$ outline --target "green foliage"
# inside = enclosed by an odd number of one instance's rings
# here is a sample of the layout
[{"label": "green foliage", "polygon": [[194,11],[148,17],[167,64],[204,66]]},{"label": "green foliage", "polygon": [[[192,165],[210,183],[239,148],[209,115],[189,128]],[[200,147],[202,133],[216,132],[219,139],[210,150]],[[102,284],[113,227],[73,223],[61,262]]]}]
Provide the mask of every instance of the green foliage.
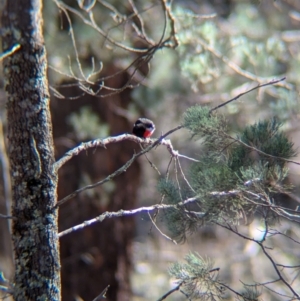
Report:
[{"label": "green foliage", "polygon": [[261,294],[257,289],[256,287],[253,288],[245,287],[244,293],[243,291],[239,297],[238,295],[238,300],[243,301],[257,301],[262,300],[259,298]]},{"label": "green foliage", "polygon": [[[169,269],[170,276],[174,277],[180,287],[180,291],[190,300],[214,301],[225,299],[226,285],[219,279],[218,274],[219,269],[213,267],[214,263],[208,258],[203,258],[197,253],[193,253],[191,252],[185,256],[186,263],[175,262]],[[244,301],[259,301],[260,293],[255,286],[253,287],[244,286],[244,291],[241,293],[233,291],[236,296],[237,300]]]},{"label": "green foliage", "polygon": [[[239,184],[240,180],[235,173],[230,168],[225,160],[222,160],[216,163],[211,157],[206,156],[198,163],[193,165],[190,170],[190,183],[197,193],[201,198],[200,207],[203,212],[205,212],[205,223],[210,222],[217,222],[222,223],[225,221],[236,225],[241,219],[246,220],[245,210],[247,205],[247,211],[249,215],[254,209],[244,200],[240,193],[233,192],[228,194],[229,191],[236,189]],[[220,194],[220,192],[227,192],[226,194]]]},{"label": "green foliage", "polygon": [[[270,107],[275,116],[281,120],[287,123],[287,126],[291,127],[291,123],[292,119],[291,116],[295,115],[295,113],[299,112],[299,96],[297,95],[297,91],[293,90],[287,90],[282,88],[278,88],[278,94],[279,98],[275,101],[271,101],[270,103]],[[300,70],[300,66],[299,64],[298,69],[296,70]]]},{"label": "green foliage", "polygon": [[186,110],[183,117],[183,123],[184,127],[188,129],[191,133],[193,137],[199,138],[203,139],[203,142],[209,151],[209,156],[212,157],[220,158],[220,153],[227,143],[227,140],[224,135],[227,128],[227,126],[224,118],[211,112],[211,110],[206,106],[195,105]]},{"label": "green foliage", "polygon": [[178,6],[174,13],[177,18],[178,34],[178,40],[180,41],[180,45],[177,50],[179,54],[180,58],[179,62],[182,74],[185,77],[191,82],[193,91],[198,91],[198,87],[199,83],[208,83],[220,75],[220,69],[212,63],[213,57],[209,52],[205,52],[200,43],[195,43],[195,37],[201,38],[207,43],[212,46],[215,46],[218,36],[218,30],[216,24],[212,21],[208,21],[204,22],[199,20],[195,14]]},{"label": "green foliage", "polygon": [[[287,63],[288,52],[288,48],[280,36],[276,34],[270,35],[265,19],[261,17],[257,8],[250,4],[243,3],[235,6],[236,10],[227,21],[228,26],[235,27],[235,31],[228,36],[218,29],[217,19],[206,20],[196,16],[178,7],[175,13],[179,29],[179,36],[180,46],[178,49],[181,59],[180,64],[184,76],[191,82],[192,86],[195,90],[202,84],[208,83],[214,81],[222,76],[226,71],[226,64],[215,64],[216,53],[219,52],[233,62],[239,62],[239,66],[248,71],[264,76],[268,76],[282,73],[282,64]],[[231,75],[232,81],[235,75]]]},{"label": "green foliage", "polygon": [[82,107],[78,113],[72,113],[68,119],[68,123],[73,127],[77,137],[81,141],[109,136],[108,135],[109,130],[107,125],[102,123],[97,115],[93,112],[91,108],[86,106],[87,107]]},{"label": "green foliage", "polygon": [[[299,109],[299,65],[298,52],[290,50],[297,47],[297,42],[293,40],[293,26],[282,15],[276,7],[269,3],[267,11],[252,1],[234,1],[230,15],[220,23],[218,17],[208,19],[201,15],[201,8],[196,12],[192,12],[178,5],[174,11],[180,45],[177,50],[179,57],[179,65],[182,74],[190,84],[192,90],[202,95],[211,95],[218,100],[218,95],[223,96],[226,92],[235,94],[234,89],[238,91],[255,78],[261,83],[275,76],[287,75],[288,83],[282,86],[273,86],[271,93],[265,93],[271,89],[262,90],[258,98],[260,102],[260,111],[251,103],[243,104],[235,103],[236,112],[248,110],[248,121],[253,116],[259,114],[265,118],[266,114],[273,115],[273,109],[277,110],[278,116],[290,122],[291,114],[295,114],[295,108]],[[287,109],[280,110],[283,106]],[[284,8],[289,11],[288,7]]]},{"label": "green foliage", "polygon": [[186,111],[183,118],[184,118],[183,124],[186,128],[190,130],[193,135],[200,135],[198,136],[206,135],[208,131],[213,129],[214,128],[218,128],[220,123],[218,117],[214,116],[211,116],[209,107],[197,105],[190,108]]},{"label": "green foliage", "polygon": [[191,182],[192,186],[196,191],[202,195],[204,195],[213,191],[217,191],[230,190],[238,180],[236,175],[232,171],[226,163],[222,159],[220,162],[216,162],[209,156],[207,156],[198,163],[191,166],[190,173]]},{"label": "green foliage", "polygon": [[[188,207],[178,207],[167,214],[166,222],[174,237],[182,241],[187,233],[196,231],[198,227],[208,223],[216,223],[237,225],[242,222],[247,223],[251,222],[255,213],[260,213],[269,222],[276,221],[276,214],[266,211],[264,207],[260,208],[260,204],[268,204],[275,193],[281,193],[288,188],[282,184],[288,173],[284,159],[288,159],[296,155],[293,147],[293,143],[289,141],[285,134],[279,131],[282,124],[275,118],[266,121],[262,121],[250,126],[245,127],[240,136],[234,139],[227,133],[225,120],[217,115],[212,115],[208,107],[195,106],[188,109],[184,115],[183,125],[195,136],[203,138],[205,149],[201,153],[201,157],[191,166],[189,174],[189,182],[193,192],[192,196],[197,198],[196,205]],[[168,181],[164,181],[160,183],[160,190],[169,204],[177,204],[185,199],[178,185]]]},{"label": "green foliage", "polygon": [[[231,168],[234,170],[239,170],[242,164],[244,166],[252,166],[255,161],[261,161],[261,165],[265,165],[267,163],[266,167],[271,168],[278,166],[283,166],[285,162],[280,159],[264,155],[263,153],[276,157],[284,158],[288,159],[296,155],[296,153],[293,148],[293,143],[289,141],[287,137],[283,133],[278,131],[281,125],[275,118],[268,121],[259,122],[253,125],[246,127],[239,139],[246,144],[256,149],[247,149],[244,145],[240,144],[234,147],[231,156]],[[263,152],[261,153],[255,150]]]},{"label": "green foliage", "polygon": [[180,195],[178,189],[173,182],[163,178],[164,179],[160,179],[157,186],[158,191],[165,197],[166,201],[166,203],[171,204],[178,204],[181,200]]},{"label": "green foliage", "polygon": [[197,300],[215,300],[222,299],[224,294],[224,288],[218,280],[218,275],[217,271],[213,271],[213,263],[211,260],[202,258],[198,253],[190,253],[185,257],[186,263],[176,263],[171,266],[169,270],[170,275],[177,279],[178,283],[182,283],[181,290],[186,297],[190,299]]},{"label": "green foliage", "polygon": [[[199,222],[203,223],[196,218],[192,215],[187,215],[185,207],[178,207],[168,210],[163,213],[165,218],[166,224],[173,237],[179,242],[184,242],[188,233],[193,232],[199,227]],[[179,191],[179,190],[173,182],[166,179],[161,179],[158,183],[158,191],[163,195],[165,203],[169,204],[176,205],[183,200],[190,196],[190,191],[184,188],[183,191]]]}]

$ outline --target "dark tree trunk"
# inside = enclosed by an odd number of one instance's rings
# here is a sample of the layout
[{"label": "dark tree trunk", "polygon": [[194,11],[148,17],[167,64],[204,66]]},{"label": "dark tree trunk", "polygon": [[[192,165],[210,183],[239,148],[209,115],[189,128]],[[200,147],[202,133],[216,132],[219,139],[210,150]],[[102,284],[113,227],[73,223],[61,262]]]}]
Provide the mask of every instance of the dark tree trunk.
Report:
[{"label": "dark tree trunk", "polygon": [[4,72],[6,81],[8,134],[13,196],[12,212],[14,217],[13,224],[13,240],[15,255],[15,278],[14,297],[15,301],[36,300],[60,300],[60,270],[57,231],[57,213],[51,210],[56,201],[56,194],[57,178],[52,169],[54,158],[52,131],[49,107],[49,100],[48,83],[46,75],[47,62],[42,30],[41,0],[7,0],[2,16],[3,36],[3,49],[6,50],[19,43],[22,47],[4,61]]},{"label": "dark tree trunk", "polygon": [[[135,230],[134,216],[123,218],[111,219],[65,236],[61,238],[62,290],[62,300],[67,301],[73,301],[77,295],[84,300],[93,300],[108,284],[107,301],[127,301],[132,300],[131,289],[129,280],[132,254],[131,245]],[[77,139],[68,122],[70,114],[78,112],[83,107],[90,107],[93,113],[98,115],[103,123],[109,125],[110,131],[109,135],[118,135],[132,130],[133,122],[118,113],[117,109],[126,111],[132,100],[128,89],[116,95],[102,99],[87,95],[74,101],[71,97],[83,93],[79,88],[73,88],[63,90],[66,97],[63,101],[59,99],[52,99],[51,104],[54,128],[54,138],[58,159],[62,156],[67,150],[83,142]],[[137,193],[140,183],[141,172],[139,162],[134,162],[127,171],[108,183],[111,188],[100,186],[87,193],[83,193],[67,202],[60,209],[59,224],[61,231],[108,211],[117,211],[121,209],[131,209],[136,207],[137,199]],[[127,162],[135,152],[140,150],[139,146],[128,141],[107,146],[107,149],[99,148],[84,152],[74,158],[61,168],[59,175],[58,195],[60,199],[86,184],[96,182],[106,177]],[[116,88],[123,86],[129,78],[124,72],[122,76],[112,77],[107,84]],[[111,65],[105,75],[113,74],[119,70]],[[84,179],[88,176],[88,182]]]}]

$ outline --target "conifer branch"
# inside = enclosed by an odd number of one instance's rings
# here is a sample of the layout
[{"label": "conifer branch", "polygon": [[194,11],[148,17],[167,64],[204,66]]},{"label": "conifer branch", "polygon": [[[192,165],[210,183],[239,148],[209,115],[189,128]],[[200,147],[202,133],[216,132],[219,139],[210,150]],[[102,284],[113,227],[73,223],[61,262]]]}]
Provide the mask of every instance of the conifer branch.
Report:
[{"label": "conifer branch", "polygon": [[227,136],[227,138],[228,138],[243,145],[248,148],[257,152],[267,157],[284,161],[290,163],[297,164],[295,165],[300,165],[300,162],[295,161],[285,158],[271,155],[264,152],[255,147],[251,146],[244,142],[239,139],[233,137],[225,133],[223,134]]}]

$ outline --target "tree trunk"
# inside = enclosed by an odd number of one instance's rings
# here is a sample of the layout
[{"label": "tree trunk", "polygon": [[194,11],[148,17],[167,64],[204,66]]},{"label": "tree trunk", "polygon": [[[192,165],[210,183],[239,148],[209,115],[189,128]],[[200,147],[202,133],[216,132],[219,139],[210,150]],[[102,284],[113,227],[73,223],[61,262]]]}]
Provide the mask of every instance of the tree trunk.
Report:
[{"label": "tree trunk", "polygon": [[[127,301],[132,300],[130,281],[132,246],[132,240],[136,230],[135,217],[126,217],[122,218],[111,219],[65,236],[60,239],[61,253],[62,300],[67,301],[73,301],[76,299],[93,300],[107,285],[111,285],[106,295],[108,301]],[[79,113],[81,108],[86,107],[90,108],[93,113],[98,115],[102,123],[108,125],[112,136],[121,134],[125,132],[131,132],[133,123],[117,112],[116,107],[127,111],[132,101],[131,90],[127,89],[113,96],[101,99],[88,95],[79,98],[74,102],[72,95],[79,95],[83,92],[79,88],[73,87],[63,90],[66,100],[52,98],[51,103],[55,147],[57,158],[61,157],[66,151],[82,142],[68,122],[72,114]],[[59,228],[63,230],[108,211],[128,210],[136,207],[137,201],[137,191],[140,185],[141,173],[140,161],[135,161],[127,171],[108,183],[110,187],[100,186],[87,193],[83,193],[61,206],[59,216]],[[108,145],[106,149],[99,147],[80,154],[65,164],[59,172],[58,198],[62,198],[84,185],[87,175],[89,183],[94,183],[106,177],[128,161],[134,153],[140,150],[139,146],[129,141],[124,141],[113,145]],[[129,80],[128,74],[123,73],[118,76],[112,76],[105,84],[116,88],[121,87]],[[106,66],[103,72],[103,76],[109,76],[120,71],[112,64]]]},{"label": "tree trunk", "polygon": [[51,120],[50,116],[48,83],[46,75],[47,65],[46,54],[42,31],[41,0],[7,0],[2,16],[3,36],[3,49],[6,50],[19,43],[22,47],[4,61],[4,72],[6,81],[9,151],[13,196],[12,213],[14,218],[13,223],[13,240],[15,255],[15,276],[14,297],[15,301],[36,300],[60,300],[60,270],[57,231],[57,212],[51,209],[56,201],[57,176],[53,171],[54,155]]}]

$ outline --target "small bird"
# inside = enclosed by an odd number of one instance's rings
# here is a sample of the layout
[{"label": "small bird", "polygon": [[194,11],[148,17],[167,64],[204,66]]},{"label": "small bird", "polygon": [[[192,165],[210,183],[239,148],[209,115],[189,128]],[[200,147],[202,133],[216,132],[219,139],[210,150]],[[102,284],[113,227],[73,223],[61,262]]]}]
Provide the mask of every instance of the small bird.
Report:
[{"label": "small bird", "polygon": [[154,132],[155,131],[155,127],[154,123],[150,120],[145,118],[139,118],[135,123],[133,128],[132,133],[138,137],[143,138],[147,138],[151,136]]}]

